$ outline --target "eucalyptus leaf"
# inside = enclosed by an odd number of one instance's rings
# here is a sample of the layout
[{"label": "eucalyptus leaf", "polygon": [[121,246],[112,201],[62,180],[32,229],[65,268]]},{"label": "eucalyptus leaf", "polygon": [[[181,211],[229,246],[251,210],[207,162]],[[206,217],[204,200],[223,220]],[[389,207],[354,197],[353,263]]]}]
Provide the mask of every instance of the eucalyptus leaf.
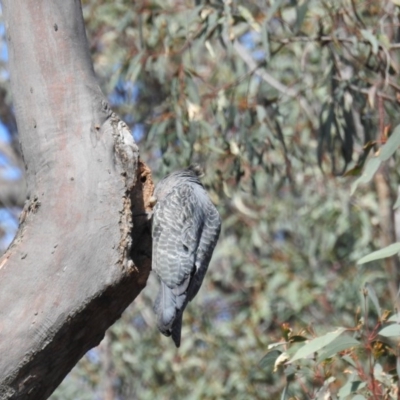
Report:
[{"label": "eucalyptus leaf", "polygon": [[296,11],[297,15],[296,22],[294,29],[295,32],[299,31],[302,25],[307,13],[309,6],[310,0],[305,0],[302,4],[296,7]]},{"label": "eucalyptus leaf", "polygon": [[273,350],[266,353],[266,355],[260,360],[259,364],[261,368],[269,369],[272,370],[278,357],[282,354],[282,352],[278,350]]},{"label": "eucalyptus leaf", "polygon": [[392,325],[386,326],[379,331],[379,335],[381,335],[387,337],[400,337],[400,324],[390,324]]},{"label": "eucalyptus leaf", "polygon": [[394,130],[383,147],[381,149],[379,154],[379,158],[383,161],[387,161],[397,150],[400,146],[400,125],[398,125]]},{"label": "eucalyptus leaf", "polygon": [[328,333],[319,337],[317,337],[308,342],[299,349],[289,361],[290,364],[297,360],[306,358],[315,353],[320,351],[326,347],[330,344],[339,336],[346,331],[346,328],[338,328],[337,330]]},{"label": "eucalyptus leaf", "polygon": [[375,54],[377,54],[379,47],[379,42],[377,38],[370,30],[363,29],[360,31],[363,37],[370,43],[372,48],[372,52]]},{"label": "eucalyptus leaf", "polygon": [[350,336],[346,335],[342,335],[337,338],[331,343],[324,347],[324,351],[319,354],[317,359],[319,363],[320,362],[335,355],[336,355],[342,351],[355,347],[359,347],[361,344],[359,341]]},{"label": "eucalyptus leaf", "polygon": [[400,324],[400,313],[396,313],[386,320],[389,322],[395,322],[399,324]]},{"label": "eucalyptus leaf", "polygon": [[276,11],[282,6],[285,1],[286,0],[275,0],[269,8],[267,12],[267,16],[266,21],[267,22],[272,19],[275,15]]},{"label": "eucalyptus leaf", "polygon": [[354,193],[357,187],[360,183],[367,183],[371,180],[381,164],[381,159],[378,157],[371,157],[367,162],[363,171],[362,175],[352,184],[351,189],[351,194],[355,194]]},{"label": "eucalyptus leaf", "polygon": [[373,252],[363,257],[359,260],[358,259],[357,264],[362,264],[373,261],[393,256],[399,253],[400,251],[400,242],[397,242],[381,249]]},{"label": "eucalyptus leaf", "polygon": [[357,364],[356,363],[351,356],[347,355],[343,355],[342,358],[342,360],[346,361],[346,362],[352,366],[352,367],[357,368]]},{"label": "eucalyptus leaf", "polygon": [[361,389],[365,387],[367,383],[360,380],[349,380],[345,385],[341,387],[341,388],[338,392],[338,396],[341,400],[345,398],[351,394],[356,392],[356,391]]},{"label": "eucalyptus leaf", "polygon": [[380,319],[382,315],[382,314],[377,295],[374,289],[370,283],[366,282],[364,286],[365,289],[367,290],[368,296],[372,302],[376,310],[379,317]]}]

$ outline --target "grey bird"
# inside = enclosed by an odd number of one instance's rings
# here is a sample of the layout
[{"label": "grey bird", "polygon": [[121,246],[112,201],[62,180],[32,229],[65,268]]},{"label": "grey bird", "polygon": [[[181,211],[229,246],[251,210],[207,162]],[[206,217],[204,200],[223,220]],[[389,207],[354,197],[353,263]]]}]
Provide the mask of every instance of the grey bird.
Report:
[{"label": "grey bird", "polygon": [[177,171],[167,176],[157,184],[154,194],[155,205],[153,210],[152,225],[153,246],[152,251],[152,269],[160,279],[160,289],[154,305],[159,330],[166,336],[171,336],[176,346],[180,347],[181,337],[182,314],[189,301],[195,297],[199,290],[207,270],[211,257],[219,236],[221,225],[220,215],[211,201],[200,180],[201,169],[195,165],[186,169]]}]

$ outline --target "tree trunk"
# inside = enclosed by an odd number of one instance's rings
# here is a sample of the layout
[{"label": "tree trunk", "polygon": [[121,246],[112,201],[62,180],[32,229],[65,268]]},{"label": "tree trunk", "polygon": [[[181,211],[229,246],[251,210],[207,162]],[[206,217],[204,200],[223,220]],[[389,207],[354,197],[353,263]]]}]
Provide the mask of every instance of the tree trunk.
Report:
[{"label": "tree trunk", "polygon": [[46,399],[86,351],[100,342],[106,330],[119,316],[145,285],[150,267],[151,240],[145,213],[152,190],[151,173],[138,159],[138,150],[129,131],[110,110],[95,79],[87,45],[81,7],[79,0],[2,0],[6,27],[13,98],[22,150],[25,161],[28,199],[21,215],[20,227],[14,242],[0,260],[0,399]]}]

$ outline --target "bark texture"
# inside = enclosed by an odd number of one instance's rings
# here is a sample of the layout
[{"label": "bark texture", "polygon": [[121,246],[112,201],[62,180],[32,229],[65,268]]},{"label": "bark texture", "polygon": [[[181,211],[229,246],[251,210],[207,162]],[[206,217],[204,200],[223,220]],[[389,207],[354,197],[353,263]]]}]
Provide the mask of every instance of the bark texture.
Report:
[{"label": "bark texture", "polygon": [[22,213],[19,231],[12,245],[0,260],[0,399],[46,399],[86,351],[100,342],[106,330],[119,316],[145,285],[150,268],[151,240],[145,212],[152,187],[150,171],[140,162],[137,148],[127,127],[110,110],[96,82],[88,50],[80,2],[76,0],[3,0],[3,6],[9,51],[13,99],[26,170],[28,200]]}]

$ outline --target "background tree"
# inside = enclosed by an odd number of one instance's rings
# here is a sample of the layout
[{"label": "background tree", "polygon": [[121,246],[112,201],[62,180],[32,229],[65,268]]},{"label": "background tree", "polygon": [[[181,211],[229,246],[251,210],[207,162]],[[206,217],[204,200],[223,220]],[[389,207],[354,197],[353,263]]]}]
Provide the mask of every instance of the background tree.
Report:
[{"label": "background tree", "polygon": [[[101,398],[263,398],[276,399],[287,383],[284,375],[259,362],[271,344],[283,339],[311,337],[339,326],[353,327],[359,319],[360,290],[370,281],[381,307],[392,310],[397,302],[398,258],[387,258],[385,263],[355,264],[366,253],[396,241],[396,215],[392,208],[397,196],[398,172],[397,159],[391,159],[376,172],[365,168],[362,181],[373,177],[373,184],[359,187],[350,197],[350,185],[363,169],[366,160],[373,159],[398,123],[398,57],[399,41],[397,1],[388,0],[380,2],[355,0],[327,1],[239,1],[216,2],[168,1],[109,2],[86,0],[83,8],[96,72],[112,106],[132,128],[144,158],[159,176],[194,161],[206,165],[205,184],[224,218],[222,235],[205,286],[185,317],[182,346],[178,353],[157,331],[151,308],[153,298],[151,282],[135,303],[109,331],[101,346],[89,352],[52,397],[56,399]],[[327,368],[310,370],[304,379],[295,379],[290,388],[298,398],[316,398],[324,384],[335,395],[347,380],[338,362]],[[374,308],[363,315],[364,324],[378,315]],[[389,358],[384,371],[394,378],[393,359]],[[336,383],[327,380],[329,376],[337,377]]]}]

